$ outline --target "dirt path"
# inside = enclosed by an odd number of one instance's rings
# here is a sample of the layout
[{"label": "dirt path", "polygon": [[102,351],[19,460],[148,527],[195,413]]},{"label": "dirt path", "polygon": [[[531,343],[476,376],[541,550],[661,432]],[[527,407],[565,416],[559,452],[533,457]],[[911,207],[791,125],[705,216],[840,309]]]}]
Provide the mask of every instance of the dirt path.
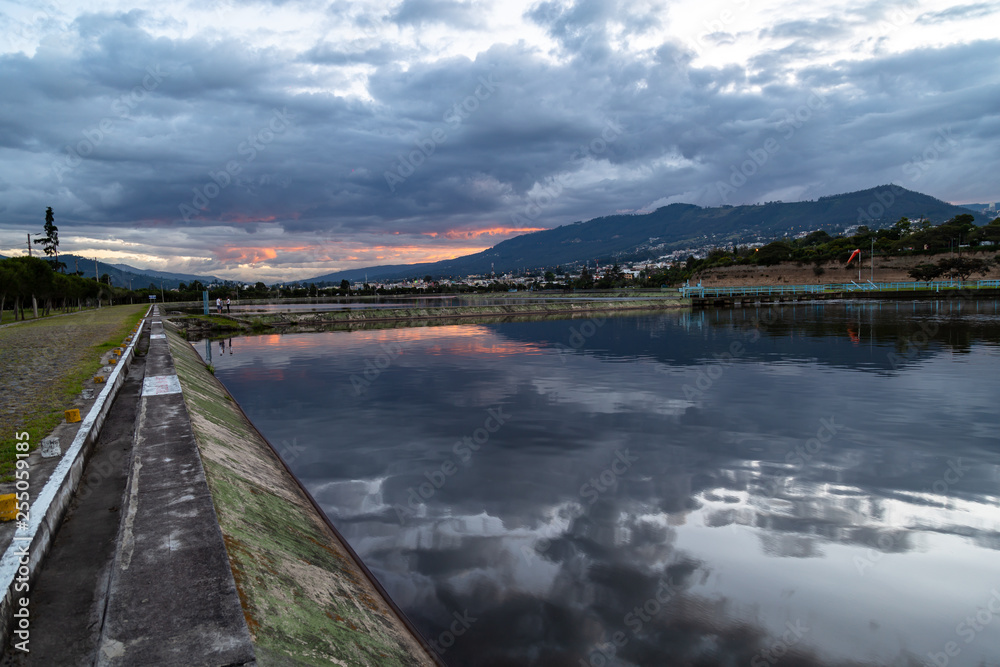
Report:
[{"label": "dirt path", "polygon": [[138,316],[146,310],[146,305],[108,307],[0,328],[0,469],[9,457],[14,433],[27,428],[31,433],[31,442],[40,442],[42,436],[58,422],[62,412],[83,387],[83,381],[100,368],[100,357],[102,353],[120,343]]}]

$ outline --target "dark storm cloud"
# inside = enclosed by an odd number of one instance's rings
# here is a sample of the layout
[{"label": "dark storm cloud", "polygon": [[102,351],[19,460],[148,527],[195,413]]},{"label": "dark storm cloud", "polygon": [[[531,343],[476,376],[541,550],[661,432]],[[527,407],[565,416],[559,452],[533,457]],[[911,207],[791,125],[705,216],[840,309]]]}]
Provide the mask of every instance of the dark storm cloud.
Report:
[{"label": "dark storm cloud", "polygon": [[[587,0],[571,4],[538,3],[527,16],[556,40],[553,54],[524,43],[487,46],[476,55],[421,59],[430,47],[422,43],[392,43],[365,31],[346,39],[320,37],[293,50],[220,35],[159,36],[164,20],[143,11],[85,14],[72,21],[58,41],[43,43],[36,52],[0,54],[0,84],[6,95],[0,114],[0,183],[8,195],[0,206],[6,223],[21,227],[51,204],[64,222],[113,229],[149,225],[193,230],[220,223],[251,232],[318,234],[326,242],[356,239],[358,234],[419,234],[500,225],[543,227],[680,200],[705,205],[759,201],[788,190],[804,199],[891,182],[955,199],[980,192],[981,175],[997,168],[998,114],[996,100],[1000,42],[993,40],[812,65],[823,55],[818,40],[841,34],[844,22],[791,21],[775,25],[765,37],[795,40],[738,65],[706,66],[677,38],[640,54],[623,52],[611,44],[667,22],[663,7]],[[386,13],[356,13],[350,4],[334,3],[323,13],[346,25],[461,25],[476,18],[467,2],[405,3]],[[936,158],[923,181],[905,182],[905,166],[946,126],[965,144]],[[780,148],[733,192],[719,188],[771,139]],[[740,37],[739,31],[702,44],[704,56]],[[867,9],[875,21],[886,12],[873,5]],[[275,114],[289,121],[274,129]]]}]

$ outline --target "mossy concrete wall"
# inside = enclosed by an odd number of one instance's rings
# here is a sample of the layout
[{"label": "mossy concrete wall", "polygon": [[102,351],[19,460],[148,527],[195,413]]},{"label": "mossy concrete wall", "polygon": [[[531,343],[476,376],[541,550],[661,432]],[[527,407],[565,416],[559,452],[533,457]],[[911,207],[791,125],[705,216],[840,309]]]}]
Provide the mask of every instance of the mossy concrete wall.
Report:
[{"label": "mossy concrete wall", "polygon": [[260,665],[435,665],[435,661],[382,594],[267,443],[188,343],[168,327],[168,338],[235,579]]},{"label": "mossy concrete wall", "polygon": [[527,315],[554,315],[567,316],[606,312],[615,313],[630,311],[649,311],[690,307],[690,300],[673,296],[660,299],[609,301],[570,301],[539,303],[477,306],[393,308],[373,308],[308,312],[287,312],[231,316],[232,319],[254,325],[297,324],[327,324],[373,322],[405,320],[459,319]]}]

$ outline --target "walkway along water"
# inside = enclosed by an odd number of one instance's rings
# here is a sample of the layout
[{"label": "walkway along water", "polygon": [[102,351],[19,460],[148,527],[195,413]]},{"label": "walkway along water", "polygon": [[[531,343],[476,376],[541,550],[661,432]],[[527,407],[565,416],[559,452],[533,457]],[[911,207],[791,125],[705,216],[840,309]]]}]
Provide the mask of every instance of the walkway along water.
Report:
[{"label": "walkway along water", "polygon": [[259,664],[356,665],[436,665],[438,659],[422,645],[419,636],[349,547],[337,534],[309,495],[292,476],[265,438],[257,431],[228,393],[209,371],[191,345],[168,327],[167,336],[216,510],[245,617]]},{"label": "walkway along water", "polygon": [[[56,506],[50,499],[62,499],[59,517],[52,510],[32,516],[33,545],[57,535],[52,553],[41,547],[32,552],[33,611],[40,613],[34,628],[35,654],[18,652],[8,643],[4,664],[169,665],[341,665],[346,664],[433,665],[438,662],[309,497],[189,345],[173,332],[165,331],[155,308],[149,320],[149,352],[126,382],[124,363],[111,380],[113,387],[126,386],[113,409],[110,391],[89,419],[92,425],[108,416],[107,430],[85,469],[86,450],[77,442],[67,451],[35,507]],[[59,520],[81,475],[85,483],[58,535]],[[7,553],[0,572],[18,574],[17,557]],[[77,439],[92,442],[100,429],[98,423]],[[14,598],[8,590],[7,613],[14,612]]]}]

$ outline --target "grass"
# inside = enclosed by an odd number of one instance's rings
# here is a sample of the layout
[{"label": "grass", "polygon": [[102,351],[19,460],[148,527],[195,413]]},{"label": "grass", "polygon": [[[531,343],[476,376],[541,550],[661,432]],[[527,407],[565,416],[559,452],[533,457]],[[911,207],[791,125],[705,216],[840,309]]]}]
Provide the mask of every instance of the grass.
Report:
[{"label": "grass", "polygon": [[[0,423],[0,482],[12,481],[15,460],[16,433],[28,432],[32,450],[38,446],[43,438],[62,422],[65,409],[75,401],[83,389],[84,383],[102,367],[101,358],[106,352],[121,345],[124,339],[139,321],[147,308],[146,304],[106,308],[96,311],[85,311],[79,315],[89,314],[96,326],[119,318],[120,322],[104,340],[81,350],[72,366],[66,369],[56,382],[54,388],[46,387],[44,396],[34,397],[32,407],[22,413],[19,423]],[[47,318],[27,322],[17,327],[76,327],[80,321],[72,316],[57,319]]]}]

